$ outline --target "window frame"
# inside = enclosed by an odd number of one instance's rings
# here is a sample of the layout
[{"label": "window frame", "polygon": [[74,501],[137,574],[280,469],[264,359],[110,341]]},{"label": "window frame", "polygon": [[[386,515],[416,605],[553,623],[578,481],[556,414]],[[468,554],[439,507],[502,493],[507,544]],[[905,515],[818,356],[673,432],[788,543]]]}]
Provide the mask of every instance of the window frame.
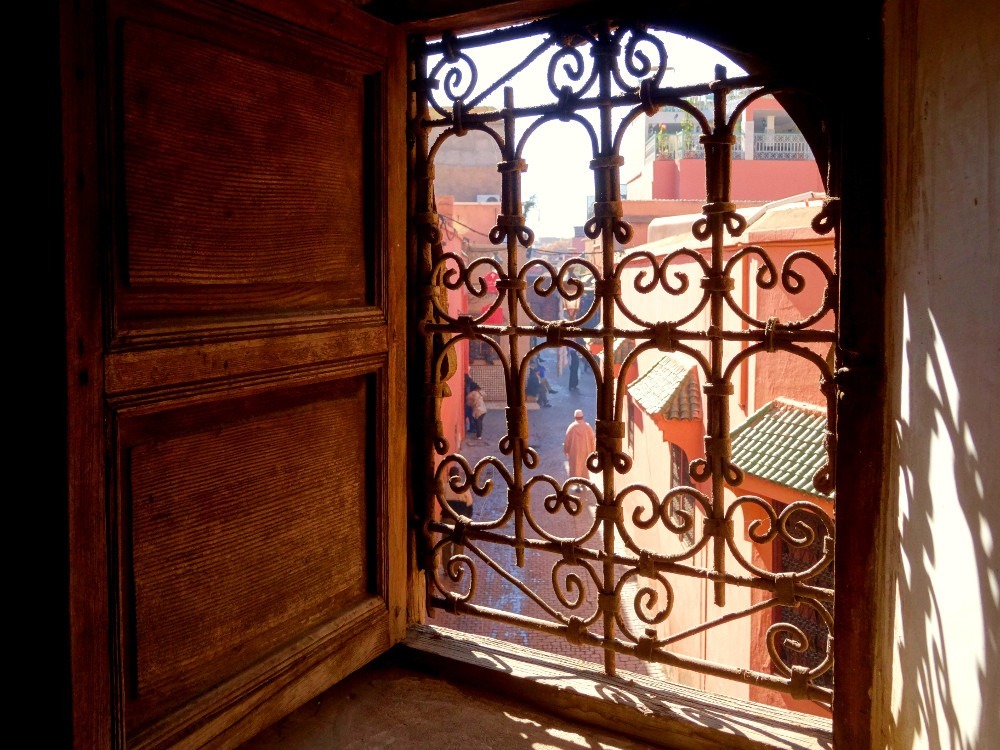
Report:
[{"label": "window frame", "polygon": [[[823,26],[802,31],[792,3],[776,2],[767,20],[740,18],[726,25],[719,21],[718,9],[695,4],[645,16],[650,21],[670,23],[676,30],[724,50],[749,72],[779,68],[794,70],[818,48],[850,49],[852,53],[824,71],[810,71],[831,107],[829,153],[821,146],[816,129],[803,127],[817,160],[830,174],[830,193],[839,197],[838,231],[840,332],[836,353],[836,380],[839,391],[837,434],[840,448],[835,477],[838,494],[838,518],[849,519],[853,533],[841,535],[834,564],[837,582],[838,614],[834,631],[838,656],[833,669],[837,686],[833,724],[834,747],[870,748],[877,734],[871,722],[889,698],[876,679],[891,663],[892,588],[886,559],[893,531],[888,505],[890,479],[883,470],[889,453],[887,388],[884,355],[886,336],[886,266],[882,208],[884,193],[882,162],[884,143],[865,123],[883,121],[881,3],[851,3],[828,15]],[[446,32],[463,33],[527,21],[577,5],[591,5],[559,0],[492,5],[448,16],[404,19],[402,25],[414,38],[432,38]],[[423,579],[411,568],[411,602],[417,599],[415,622],[424,622]],[[424,421],[416,397],[412,436],[418,446]],[[417,242],[410,226],[411,269],[415,267]],[[789,111],[802,128],[804,112]],[[630,14],[630,2],[620,8],[622,17]],[[412,209],[414,197],[412,179],[408,186]],[[409,361],[420,372],[419,355]],[[783,34],[790,44],[779,46]]]}]

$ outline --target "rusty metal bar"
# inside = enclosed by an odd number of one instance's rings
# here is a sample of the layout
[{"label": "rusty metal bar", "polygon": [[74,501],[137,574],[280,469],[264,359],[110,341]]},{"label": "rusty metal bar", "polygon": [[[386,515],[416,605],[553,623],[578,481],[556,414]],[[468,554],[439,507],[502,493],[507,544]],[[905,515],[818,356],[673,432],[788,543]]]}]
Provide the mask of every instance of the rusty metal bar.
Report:
[{"label": "rusty metal bar", "polygon": [[[656,571],[722,583],[728,585],[771,592],[775,592],[777,587],[773,579],[740,576],[730,573],[720,574],[711,569],[669,561],[652,560],[650,564],[654,565]],[[793,596],[833,603],[834,599],[833,589],[810,585],[795,581]],[[499,544],[509,543],[509,536],[466,526],[463,532],[466,539],[474,539]],[[547,552],[558,555],[563,553],[563,547],[556,542],[528,538],[523,541],[525,549]],[[573,552],[578,558],[596,561],[603,560],[603,552],[580,547]],[[439,522],[430,522],[426,525],[429,531],[446,536],[454,532],[455,526]],[[615,554],[614,564],[637,569],[641,562],[638,558]]]},{"label": "rusty metal bar", "polygon": [[[609,643],[606,639],[585,632],[574,634],[572,626],[558,625],[527,616],[495,610],[463,602],[453,603],[446,599],[432,597],[431,605],[444,609],[453,610],[457,613],[485,617],[509,624],[564,638],[576,644],[605,648],[610,647],[620,654],[632,656],[713,676],[733,680],[790,694],[796,692],[792,680],[751,670],[732,668],[695,658],[666,651],[657,651],[648,656],[638,646],[615,639]],[[801,697],[826,703],[832,703],[833,690],[806,684]]]}]

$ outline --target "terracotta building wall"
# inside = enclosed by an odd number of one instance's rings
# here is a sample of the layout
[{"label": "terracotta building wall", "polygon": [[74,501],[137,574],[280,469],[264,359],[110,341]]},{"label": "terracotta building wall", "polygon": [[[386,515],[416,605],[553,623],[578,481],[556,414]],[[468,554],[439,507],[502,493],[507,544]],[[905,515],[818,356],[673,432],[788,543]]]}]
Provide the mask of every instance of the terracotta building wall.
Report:
[{"label": "terracotta building wall", "polygon": [[[731,194],[734,199],[770,201],[809,191],[822,192],[824,188],[817,166],[814,161],[746,160],[733,160],[731,175]],[[654,184],[654,197],[698,200],[703,198],[705,193],[705,161],[698,159],[685,159],[680,161],[676,195],[660,194]]]}]

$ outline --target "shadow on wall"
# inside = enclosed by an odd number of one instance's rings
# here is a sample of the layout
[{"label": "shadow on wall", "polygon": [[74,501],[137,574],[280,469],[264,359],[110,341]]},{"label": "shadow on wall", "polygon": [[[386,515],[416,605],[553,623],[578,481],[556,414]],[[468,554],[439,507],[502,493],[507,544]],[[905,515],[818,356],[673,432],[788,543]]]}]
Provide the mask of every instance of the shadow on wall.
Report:
[{"label": "shadow on wall", "polygon": [[[901,403],[896,405],[896,452],[899,468],[899,501],[900,565],[897,574],[897,606],[894,644],[896,667],[890,747],[897,748],[923,747],[946,750],[980,750],[1000,741],[1000,510],[996,478],[997,414],[997,354],[994,342],[975,340],[975,331],[990,331],[989,323],[963,329],[961,314],[942,315],[941,327],[928,307],[904,298],[904,364]],[[945,320],[952,322],[944,334]]]}]

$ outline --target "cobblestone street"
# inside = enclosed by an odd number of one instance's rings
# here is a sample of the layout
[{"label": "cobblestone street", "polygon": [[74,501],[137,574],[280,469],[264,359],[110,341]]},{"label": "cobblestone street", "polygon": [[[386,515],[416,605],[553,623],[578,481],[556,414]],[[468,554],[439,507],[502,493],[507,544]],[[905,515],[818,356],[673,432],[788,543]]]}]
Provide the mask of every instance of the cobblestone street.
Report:
[{"label": "cobblestone street", "polygon": [[[525,478],[541,474],[548,475],[561,484],[568,478],[568,465],[563,450],[564,437],[576,409],[582,409],[587,422],[593,427],[596,408],[594,380],[586,375],[589,369],[581,365],[578,391],[570,392],[568,385],[568,371],[555,375],[554,352],[548,350],[545,363],[554,392],[549,395],[550,407],[536,407],[529,410],[529,445],[539,453],[539,466],[524,470]],[[597,608],[597,588],[587,585],[585,602],[574,610],[560,603],[554,588],[552,567],[561,559],[550,553],[526,550],[524,567],[516,567],[514,549],[505,545],[476,542],[477,546],[501,568],[520,581],[550,606],[568,616],[573,615],[587,619]],[[460,616],[433,609],[430,623],[503,640],[596,663],[604,663],[603,651],[595,647],[576,645],[558,637],[476,616]],[[506,580],[467,548],[465,552],[476,561],[476,594],[471,603],[550,621],[553,617],[512,583]],[[531,506],[535,521],[550,534],[566,539],[584,536],[594,523],[596,499],[583,485],[571,489],[584,500],[582,510],[574,516],[561,506],[553,515],[544,510],[543,499],[550,485],[544,484],[534,491]],[[509,469],[512,461],[500,453],[497,444],[506,431],[504,404],[494,401],[485,417],[482,440],[467,436],[460,451],[473,466],[485,455],[498,456]],[[474,521],[479,522],[501,518],[506,505],[506,488],[499,472],[492,472],[496,485],[487,497],[474,496]],[[648,665],[638,659],[619,654],[616,659],[618,669],[660,677],[657,665]],[[563,566],[559,584],[565,597],[572,603],[577,597],[576,591],[565,582],[568,574],[586,575],[581,566]],[[587,548],[600,549],[602,545],[600,530],[584,543]],[[600,634],[602,619],[588,627],[591,633]],[[525,533],[530,539],[540,537],[526,522]],[[509,523],[497,531],[513,535],[513,524]],[[467,578],[458,586],[464,591]],[[600,479],[595,475],[594,482],[600,486]],[[641,624],[634,630],[641,635]]]}]

